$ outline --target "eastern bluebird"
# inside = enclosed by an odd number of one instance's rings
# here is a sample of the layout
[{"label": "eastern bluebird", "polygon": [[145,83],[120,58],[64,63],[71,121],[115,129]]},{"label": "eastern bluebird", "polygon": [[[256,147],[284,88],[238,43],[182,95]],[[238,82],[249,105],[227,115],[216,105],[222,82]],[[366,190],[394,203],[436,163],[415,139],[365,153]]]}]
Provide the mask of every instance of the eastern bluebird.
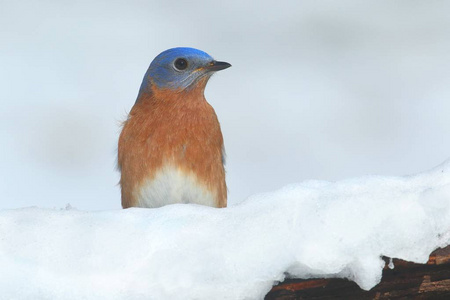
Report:
[{"label": "eastern bluebird", "polygon": [[214,72],[231,67],[229,63],[217,61],[203,51],[191,48],[173,48],[160,53],[151,63],[143,79],[136,101],[125,122],[119,138],[118,153],[118,166],[121,173],[120,182],[123,208],[134,207],[158,207],[169,204],[180,203],[193,203],[217,207],[227,207],[227,190],[225,180],[223,139],[219,123],[214,110],[204,97],[204,89],[209,79]]}]

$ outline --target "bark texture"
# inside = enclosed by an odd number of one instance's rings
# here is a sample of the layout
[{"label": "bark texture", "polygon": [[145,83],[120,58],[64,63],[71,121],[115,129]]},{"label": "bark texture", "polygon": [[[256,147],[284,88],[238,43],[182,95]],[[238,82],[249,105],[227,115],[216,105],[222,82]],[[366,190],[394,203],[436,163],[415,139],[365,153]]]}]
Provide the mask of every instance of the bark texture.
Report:
[{"label": "bark texture", "polygon": [[365,291],[359,288],[354,282],[343,279],[310,279],[306,280],[298,279],[289,279],[284,281],[273,287],[271,291],[265,296],[265,300],[278,299],[384,299],[450,299],[450,246],[434,251],[430,256],[429,261],[425,264],[417,264],[393,258],[394,268],[390,269],[388,265],[390,259],[385,257],[386,264],[384,268],[381,282],[369,291]]}]

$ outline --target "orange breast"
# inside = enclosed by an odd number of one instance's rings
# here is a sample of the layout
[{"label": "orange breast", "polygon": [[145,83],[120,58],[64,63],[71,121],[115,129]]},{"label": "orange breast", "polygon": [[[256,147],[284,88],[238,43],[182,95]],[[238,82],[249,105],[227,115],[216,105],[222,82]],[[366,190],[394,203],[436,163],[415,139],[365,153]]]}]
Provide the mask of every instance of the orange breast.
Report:
[{"label": "orange breast", "polygon": [[[210,205],[217,207],[226,207],[227,201],[227,191],[225,181],[225,172],[222,160],[223,154],[223,139],[218,120],[213,108],[207,103],[203,95],[204,85],[199,84],[197,88],[176,93],[170,91],[158,90],[154,88],[151,94],[141,95],[126,120],[119,139],[118,156],[118,164],[121,174],[122,207],[126,208],[134,206],[140,206],[143,185],[148,186],[163,169],[175,166],[181,173],[191,177],[208,195],[212,195],[213,201]],[[167,199],[167,203],[172,203],[171,199]]]}]

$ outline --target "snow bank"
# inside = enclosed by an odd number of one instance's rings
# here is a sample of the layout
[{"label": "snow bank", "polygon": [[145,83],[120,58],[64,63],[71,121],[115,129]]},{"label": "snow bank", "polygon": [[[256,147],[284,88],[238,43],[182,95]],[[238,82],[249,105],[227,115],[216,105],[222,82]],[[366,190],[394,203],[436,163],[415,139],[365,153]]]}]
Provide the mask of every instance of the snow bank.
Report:
[{"label": "snow bank", "polygon": [[300,278],[321,277],[344,277],[353,280],[364,289],[369,289],[380,282],[383,264],[382,255],[423,263],[435,248],[450,244],[450,161],[434,169],[414,176],[400,177],[371,176],[336,182],[310,181],[287,186],[276,192],[253,196],[236,206],[225,209],[216,209],[193,205],[172,205],[157,209],[132,209],[115,211],[87,212],[73,209],[59,210],[28,208],[0,211],[0,299],[262,299],[276,281],[282,281],[286,275]]}]

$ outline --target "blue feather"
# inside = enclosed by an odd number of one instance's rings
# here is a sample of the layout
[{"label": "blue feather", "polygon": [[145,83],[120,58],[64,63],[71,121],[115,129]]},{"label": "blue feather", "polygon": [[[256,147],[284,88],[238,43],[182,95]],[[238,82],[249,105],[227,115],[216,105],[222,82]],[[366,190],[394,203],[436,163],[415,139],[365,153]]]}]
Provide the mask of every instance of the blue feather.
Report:
[{"label": "blue feather", "polygon": [[[160,89],[182,90],[187,88],[193,84],[196,80],[198,78],[206,74],[198,70],[214,61],[212,57],[206,53],[198,49],[183,47],[179,47],[166,50],[158,55],[151,63],[144,77],[139,93],[150,93],[153,85]],[[177,70],[174,66],[174,62],[179,58],[184,58],[188,63],[188,67],[183,71]]]}]

